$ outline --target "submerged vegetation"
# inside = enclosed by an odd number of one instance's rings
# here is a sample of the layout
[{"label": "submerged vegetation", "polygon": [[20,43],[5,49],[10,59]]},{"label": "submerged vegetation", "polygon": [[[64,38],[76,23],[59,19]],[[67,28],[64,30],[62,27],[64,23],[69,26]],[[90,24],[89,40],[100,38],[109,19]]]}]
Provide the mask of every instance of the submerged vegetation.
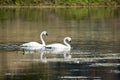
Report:
[{"label": "submerged vegetation", "polygon": [[0,5],[11,5],[26,6],[32,6],[30,5],[34,6],[38,6],[47,5],[47,6],[51,5],[54,6],[52,5],[57,6],[63,6],[61,5],[68,6],[95,6],[99,5],[106,6],[113,6],[120,5],[120,0],[0,0]]}]

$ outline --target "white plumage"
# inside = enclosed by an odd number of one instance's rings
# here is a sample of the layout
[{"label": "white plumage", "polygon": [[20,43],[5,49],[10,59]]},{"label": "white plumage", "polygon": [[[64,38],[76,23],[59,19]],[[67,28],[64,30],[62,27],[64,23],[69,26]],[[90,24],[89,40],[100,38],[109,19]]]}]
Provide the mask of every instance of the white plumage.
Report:
[{"label": "white plumage", "polygon": [[[71,45],[67,42],[71,42],[71,38],[69,37],[65,37],[64,40],[64,44],[59,43],[55,43],[47,45],[46,44],[45,51],[48,53],[59,54],[63,54],[64,56],[64,58],[71,58],[70,52],[71,48]],[[70,54],[68,56],[65,54]]]},{"label": "white plumage", "polygon": [[55,43],[47,45],[46,45],[45,49],[47,50],[45,51],[50,51],[52,53],[60,53],[68,51],[72,50],[71,49],[71,47],[69,43],[67,43],[67,41],[70,42],[71,40],[71,38],[69,37],[65,37],[64,40],[64,44],[59,43]]},{"label": "white plumage", "polygon": [[[67,42],[71,42],[71,38],[69,37],[65,37],[64,40],[64,44],[59,43],[55,43],[47,45],[46,45],[44,50],[42,51],[41,60],[43,59],[43,54],[47,53],[58,54],[63,54],[64,56],[64,58],[71,58],[70,52],[71,48],[71,45]],[[70,55],[67,55],[68,54]],[[45,56],[45,58],[46,58],[46,57]]]},{"label": "white plumage", "polygon": [[41,47],[44,47],[46,45],[44,39],[43,41],[43,37],[41,36],[46,35],[48,35],[46,31],[44,31],[40,34],[40,38],[42,42],[42,44],[41,44],[37,42],[31,42],[25,43],[21,45],[21,49],[26,50],[32,51],[33,50],[39,50],[43,48]]}]

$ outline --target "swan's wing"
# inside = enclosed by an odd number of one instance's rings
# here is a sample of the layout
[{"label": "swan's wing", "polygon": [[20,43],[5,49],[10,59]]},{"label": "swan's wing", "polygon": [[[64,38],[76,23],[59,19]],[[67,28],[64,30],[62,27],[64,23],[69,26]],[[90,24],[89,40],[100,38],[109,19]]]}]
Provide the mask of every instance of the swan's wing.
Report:
[{"label": "swan's wing", "polygon": [[43,45],[37,42],[29,42],[28,44],[32,46],[38,46]]},{"label": "swan's wing", "polygon": [[24,49],[33,50],[42,48],[42,44],[40,44],[37,42],[27,42],[29,43],[25,43],[20,46],[23,50]]},{"label": "swan's wing", "polygon": [[25,43],[20,46],[24,47],[35,46],[40,46],[41,44],[37,42],[27,42],[29,43]]},{"label": "swan's wing", "polygon": [[63,54],[67,52],[68,51],[69,51],[67,46],[64,45],[59,43],[55,43],[55,44],[46,45],[45,50],[51,53],[59,54]]},{"label": "swan's wing", "polygon": [[54,44],[45,45],[47,46],[45,48],[49,50],[52,49],[50,50],[55,50],[59,49],[66,48],[66,46],[62,44],[58,43],[56,43]]}]

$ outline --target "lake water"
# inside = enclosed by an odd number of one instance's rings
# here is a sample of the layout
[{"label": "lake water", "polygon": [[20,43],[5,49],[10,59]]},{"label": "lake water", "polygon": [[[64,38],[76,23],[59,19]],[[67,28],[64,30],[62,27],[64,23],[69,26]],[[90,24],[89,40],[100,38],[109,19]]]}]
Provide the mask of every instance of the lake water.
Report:
[{"label": "lake water", "polygon": [[[120,8],[0,8],[0,80],[120,80],[120,24]],[[63,38],[67,36],[71,37],[72,38],[72,42],[70,43],[72,47],[72,49],[70,53],[69,54],[73,57],[71,58],[63,58],[63,54],[44,54],[44,58],[42,61],[40,58],[40,53],[36,52],[32,54],[24,54],[23,56],[23,53],[19,48],[21,44],[32,41],[41,42],[39,38],[40,33],[45,30],[48,32],[48,36],[43,37],[47,45],[48,44],[57,42],[62,43],[63,43]]]}]

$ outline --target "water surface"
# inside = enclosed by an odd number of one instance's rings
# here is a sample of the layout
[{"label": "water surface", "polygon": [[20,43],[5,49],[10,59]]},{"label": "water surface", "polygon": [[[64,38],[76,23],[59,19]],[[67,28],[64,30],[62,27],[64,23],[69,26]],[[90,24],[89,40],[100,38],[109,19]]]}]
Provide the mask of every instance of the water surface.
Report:
[{"label": "water surface", "polygon": [[[71,80],[75,79],[84,80],[119,80],[120,78],[120,65],[119,60],[120,62],[120,31],[120,22],[120,8],[0,8],[0,80]],[[39,38],[39,34],[45,30],[48,32],[49,36],[44,36],[44,40],[45,40],[47,45],[48,44],[58,42],[63,43],[63,38],[67,36],[68,36],[72,38],[72,42],[70,43],[72,47],[72,49],[70,53],[72,56],[72,58],[64,59],[62,54],[57,55],[53,54],[44,54],[45,59],[41,60],[40,57],[40,53],[37,52],[33,54],[27,54],[23,55],[23,52],[19,50],[19,46],[25,42],[36,41],[41,43],[40,39]]]}]

